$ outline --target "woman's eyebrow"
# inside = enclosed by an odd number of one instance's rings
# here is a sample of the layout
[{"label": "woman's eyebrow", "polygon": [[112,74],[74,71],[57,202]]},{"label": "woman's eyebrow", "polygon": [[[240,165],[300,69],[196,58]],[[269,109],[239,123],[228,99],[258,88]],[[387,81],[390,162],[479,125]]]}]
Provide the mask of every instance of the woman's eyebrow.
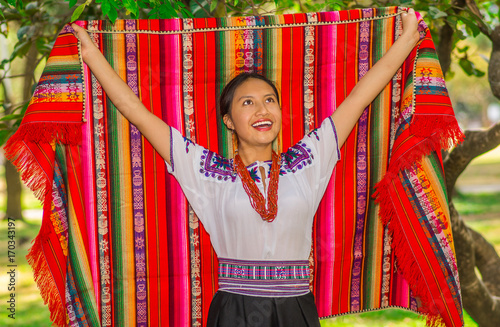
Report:
[{"label": "woman's eyebrow", "polygon": [[241,97],[236,100],[239,101],[245,98],[255,98],[253,96],[249,95],[245,95],[241,96]]},{"label": "woman's eyebrow", "polygon": [[[250,95],[245,95],[241,96],[241,97],[236,100],[239,101],[245,98],[254,98],[254,96]],[[268,93],[270,94],[266,94],[262,97],[269,97],[267,96],[278,97],[273,93]]]}]

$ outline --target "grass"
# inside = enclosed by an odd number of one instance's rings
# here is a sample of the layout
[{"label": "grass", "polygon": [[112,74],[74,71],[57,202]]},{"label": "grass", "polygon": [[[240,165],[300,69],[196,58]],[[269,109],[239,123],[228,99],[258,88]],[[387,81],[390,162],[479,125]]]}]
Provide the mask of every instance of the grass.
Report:
[{"label": "grass", "polygon": [[[15,221],[15,248],[14,263],[9,263],[8,260],[7,246],[0,246],[0,265],[2,268],[0,275],[0,303],[5,304],[11,293],[15,293],[16,305],[15,321],[8,317],[9,312],[2,308],[0,315],[0,326],[31,326],[35,327],[42,326],[50,326],[49,312],[47,308],[43,303],[38,289],[33,280],[33,273],[26,259],[26,255],[31,244],[31,241],[38,232],[41,220],[26,223],[19,221]],[[14,292],[9,292],[7,286],[9,283],[9,276],[6,272],[12,267],[7,267],[8,264],[15,264],[16,276]],[[0,221],[0,244],[7,244],[7,219]]]},{"label": "grass", "polygon": [[[425,321],[417,314],[413,312],[401,309],[386,309],[384,310],[380,310],[342,316],[334,318],[322,320],[320,325],[323,327],[346,327],[350,326],[363,327],[425,327]],[[465,326],[478,326],[467,313],[464,311],[464,318]]]},{"label": "grass", "polygon": [[453,202],[456,208],[467,221],[484,218],[492,216],[500,219],[499,212],[500,214],[500,192],[495,192],[493,193],[477,193],[469,194],[459,193],[454,197]]},{"label": "grass", "polygon": [[469,185],[493,185],[500,186],[500,145],[498,147],[474,159],[460,176],[456,185],[460,190],[466,190]]}]

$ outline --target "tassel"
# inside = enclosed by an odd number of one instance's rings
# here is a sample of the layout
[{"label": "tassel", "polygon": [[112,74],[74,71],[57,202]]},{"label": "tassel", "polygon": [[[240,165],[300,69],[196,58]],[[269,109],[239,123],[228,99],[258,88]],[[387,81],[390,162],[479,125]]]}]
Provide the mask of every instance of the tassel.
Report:
[{"label": "tassel", "polygon": [[416,114],[413,119],[410,125],[410,134],[419,141],[413,141],[416,145],[402,155],[391,158],[388,169],[383,179],[393,179],[402,169],[409,169],[417,163],[418,165],[422,158],[429,155],[433,152],[438,152],[442,150],[447,150],[464,140],[464,135],[455,118],[451,117],[448,119],[443,118],[437,119],[429,119],[429,116]]},{"label": "tassel", "polygon": [[41,296],[44,302],[44,304],[48,306],[50,313],[50,318],[54,325],[59,326],[65,326],[65,313],[64,306],[58,293],[56,285],[52,277],[51,273],[44,256],[41,235],[41,231],[40,234],[35,238],[26,258],[32,269],[34,274],[34,279],[40,291]]},{"label": "tassel", "polygon": [[11,137],[8,141],[5,147],[5,157],[10,160],[20,173],[22,180],[28,188],[32,190],[36,198],[43,202],[46,196],[51,190],[51,183],[44,171],[38,164],[37,160],[29,149],[24,141],[19,141]]},{"label": "tassel", "polygon": [[419,169],[422,158],[434,152],[450,148],[463,140],[464,136],[455,118],[451,116],[431,119],[429,115],[423,115],[415,114],[410,125],[410,135],[419,139],[415,146],[401,156],[392,158],[387,171],[381,181],[376,184],[373,195],[376,203],[380,205],[379,216],[383,225],[388,227],[392,242],[392,248],[396,256],[402,275],[409,285],[415,297],[419,298],[422,304],[418,311],[425,315],[426,325],[432,327],[445,325],[444,321],[437,308],[435,308],[430,294],[424,291],[422,276],[418,272],[418,267],[407,242],[403,231],[397,220],[397,214],[393,205],[390,191],[393,184],[393,180],[397,179],[400,172],[405,169]]},{"label": "tassel", "polygon": [[429,293],[425,291],[425,287],[421,287],[423,282],[422,277],[418,272],[419,270],[411,249],[406,241],[404,233],[400,225],[396,220],[397,214],[394,209],[390,193],[392,182],[390,178],[385,178],[376,185],[376,203],[380,204],[379,216],[383,225],[388,227],[389,234],[392,240],[391,245],[397,259],[398,268],[402,276],[408,283],[415,297],[422,301],[418,311],[425,316],[426,322],[426,326],[432,327],[445,325],[444,321],[438,310],[434,306],[433,301]]}]

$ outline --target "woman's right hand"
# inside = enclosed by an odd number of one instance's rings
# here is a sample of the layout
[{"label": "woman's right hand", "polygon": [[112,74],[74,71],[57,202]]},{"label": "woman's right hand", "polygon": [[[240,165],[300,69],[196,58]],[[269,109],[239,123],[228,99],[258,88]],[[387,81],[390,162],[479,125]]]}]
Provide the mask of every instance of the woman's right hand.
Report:
[{"label": "woman's right hand", "polygon": [[137,96],[109,64],[101,52],[95,45],[85,29],[73,23],[72,26],[74,34],[80,42],[81,47],[80,49],[82,58],[99,82],[109,98],[122,115],[138,128],[141,133],[145,136],[160,155],[170,164],[170,127],[163,121],[148,110]]}]

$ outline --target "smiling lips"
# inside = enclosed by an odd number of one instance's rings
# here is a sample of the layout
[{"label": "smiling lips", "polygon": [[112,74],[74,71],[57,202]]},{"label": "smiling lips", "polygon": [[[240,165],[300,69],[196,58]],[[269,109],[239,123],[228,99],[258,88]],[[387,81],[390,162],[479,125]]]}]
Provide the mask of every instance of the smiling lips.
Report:
[{"label": "smiling lips", "polygon": [[251,125],[253,126],[252,127],[256,128],[257,130],[264,131],[270,130],[273,124],[270,120],[260,120]]}]

